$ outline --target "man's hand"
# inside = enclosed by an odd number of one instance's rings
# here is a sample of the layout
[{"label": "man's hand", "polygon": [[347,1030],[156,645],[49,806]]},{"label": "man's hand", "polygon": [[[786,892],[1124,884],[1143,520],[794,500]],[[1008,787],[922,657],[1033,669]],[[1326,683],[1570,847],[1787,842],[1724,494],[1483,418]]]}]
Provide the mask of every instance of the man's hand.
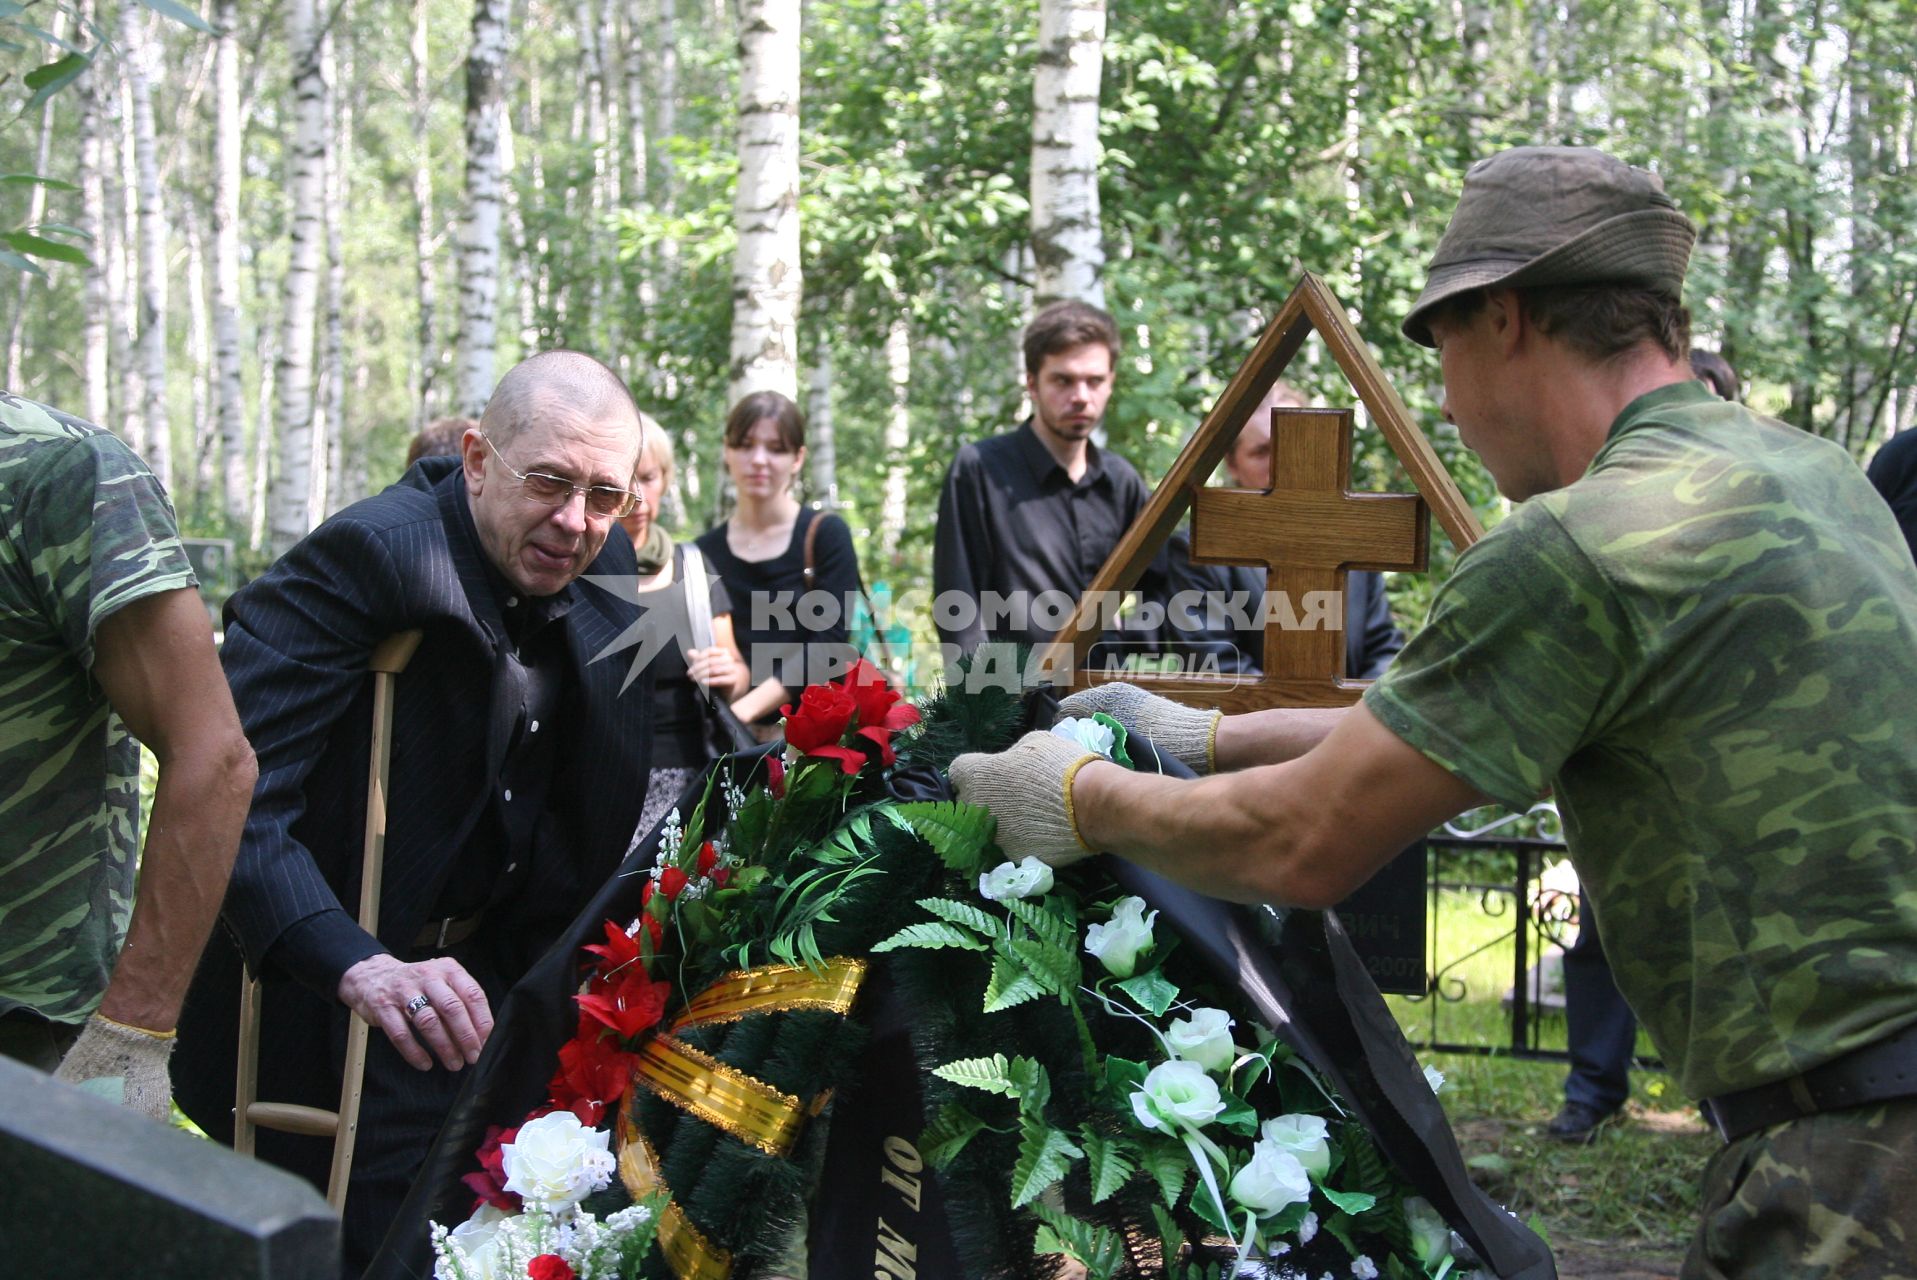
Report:
[{"label": "man's hand", "polygon": [[722,693],[728,693],[744,683],[746,672],[743,664],[727,646],[717,645],[702,649],[689,649],[686,653],[689,679],[703,688],[716,688]]},{"label": "man's hand", "polygon": [[[338,988],[339,999],[369,1023],[382,1029],[407,1063],[420,1071],[432,1069],[433,1055],[452,1072],[478,1061],[482,1047],[494,1027],[488,1001],[481,987],[458,962],[444,956],[409,964],[383,952],[361,961],[345,971]],[[407,1008],[423,995],[426,1001],[409,1014]]]},{"label": "man's hand", "polygon": [[115,1022],[97,1013],[91,1016],[55,1073],[55,1078],[78,1086],[94,1081],[110,1082],[115,1101],[164,1124],[171,1119],[171,1089],[167,1063],[176,1041],[172,1033],[162,1034]]},{"label": "man's hand", "polygon": [[1101,712],[1119,721],[1127,730],[1148,738],[1159,750],[1174,757],[1201,776],[1216,772],[1215,740],[1223,713],[1214,709],[1193,709],[1128,683],[1106,683],[1073,694],[1060,701],[1060,715],[1085,718]]},{"label": "man's hand", "polygon": [[950,767],[950,777],[961,801],[986,806],[997,820],[997,844],[1014,860],[1033,855],[1054,866],[1068,865],[1096,852],[1081,839],[1072,808],[1071,789],[1080,767],[1103,759],[1054,733],[1039,731],[1029,733],[1001,755],[977,753],[960,756]]}]

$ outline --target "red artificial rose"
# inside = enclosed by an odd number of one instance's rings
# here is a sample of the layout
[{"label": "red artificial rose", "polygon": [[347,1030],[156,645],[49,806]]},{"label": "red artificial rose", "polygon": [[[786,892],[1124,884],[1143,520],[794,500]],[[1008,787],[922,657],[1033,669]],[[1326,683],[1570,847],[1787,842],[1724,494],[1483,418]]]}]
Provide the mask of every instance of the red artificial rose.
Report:
[{"label": "red artificial rose", "polygon": [[718,860],[718,854],[712,841],[707,841],[702,844],[697,858],[696,867],[699,874],[705,876],[711,873]]},{"label": "red artificial rose", "polygon": [[684,872],[677,867],[669,866],[663,869],[657,883],[660,891],[667,900],[675,900],[688,884],[688,878]]},{"label": "red artificial rose", "polygon": [[508,1129],[497,1126],[489,1126],[484,1140],[475,1155],[482,1169],[478,1172],[465,1175],[461,1180],[477,1197],[473,1206],[475,1210],[484,1204],[490,1204],[504,1212],[517,1214],[523,1208],[520,1196],[505,1190],[502,1144],[513,1142],[519,1127]]},{"label": "red artificial rose", "polygon": [[889,743],[892,734],[919,721],[919,712],[891,688],[878,668],[863,660],[858,660],[844,678],[844,687],[857,706],[857,737],[869,741],[876,747],[881,765],[888,766],[894,762],[895,754]]},{"label": "red artificial rose", "polygon": [[584,950],[600,957],[594,967],[598,975],[610,977],[629,967],[641,963],[640,947],[635,936],[608,919],[605,923],[606,945],[585,945]]},{"label": "red artificial rose", "polygon": [[774,755],[767,758],[768,774],[768,789],[775,800],[784,798],[785,764],[780,756]]},{"label": "red artificial rose", "polygon": [[712,877],[715,886],[722,889],[728,885],[731,877],[731,867],[722,867],[714,871]]},{"label": "red artificial rose", "polygon": [[586,1015],[616,1032],[623,1039],[632,1039],[653,1027],[663,1014],[670,987],[667,982],[654,982],[636,965],[621,972],[616,978],[593,981],[590,992],[575,997],[575,1001]]},{"label": "red artificial rose", "polygon": [[641,904],[642,910],[648,906],[654,894],[656,885],[649,877],[641,889]]},{"label": "red artificial rose", "polygon": [[789,704],[781,709],[785,719],[785,735],[788,745],[805,757],[837,760],[845,774],[855,774],[864,760],[861,754],[841,745],[841,740],[852,725],[857,710],[856,703],[844,688],[832,684],[808,685],[802,692],[797,709]]},{"label": "red artificial rose", "polygon": [[542,1254],[531,1259],[528,1264],[527,1273],[529,1280],[576,1280],[576,1273],[562,1256],[555,1254]]}]

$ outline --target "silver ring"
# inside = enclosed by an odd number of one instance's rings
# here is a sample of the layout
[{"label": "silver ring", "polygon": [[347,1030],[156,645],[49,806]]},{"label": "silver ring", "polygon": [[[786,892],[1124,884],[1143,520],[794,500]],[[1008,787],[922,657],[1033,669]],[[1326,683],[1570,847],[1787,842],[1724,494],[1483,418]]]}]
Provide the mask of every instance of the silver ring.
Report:
[{"label": "silver ring", "polygon": [[431,1007],[431,1001],[425,994],[421,993],[414,996],[405,1006],[405,1011],[409,1019],[416,1017],[420,1010]]}]

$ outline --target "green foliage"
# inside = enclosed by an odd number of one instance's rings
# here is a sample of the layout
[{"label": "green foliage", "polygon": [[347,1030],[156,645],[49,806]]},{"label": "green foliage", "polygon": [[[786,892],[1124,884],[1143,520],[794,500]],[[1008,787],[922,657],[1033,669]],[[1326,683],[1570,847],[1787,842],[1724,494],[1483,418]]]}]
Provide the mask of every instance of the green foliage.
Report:
[{"label": "green foliage", "polygon": [[1046,994],[1047,989],[1021,965],[1000,954],[994,958],[982,1006],[985,1012],[996,1012],[1014,1007]]},{"label": "green foliage", "polygon": [[872,952],[881,953],[904,947],[913,947],[929,949],[956,948],[979,951],[988,950],[988,944],[964,929],[954,925],[934,922],[909,925],[872,947]]},{"label": "green foliage", "polygon": [[1091,1185],[1092,1204],[1100,1204],[1112,1197],[1138,1169],[1136,1161],[1127,1151],[1128,1144],[1119,1139],[1084,1129],[1081,1134]]},{"label": "green foliage", "polygon": [[1155,1017],[1163,1016],[1178,998],[1179,988],[1164,977],[1162,969],[1156,967],[1146,972],[1113,984],[1132,998],[1141,1008]]},{"label": "green foliage", "polygon": [[1063,1178],[1072,1161],[1082,1158],[1084,1153],[1065,1133],[1028,1116],[1022,1122],[1018,1161],[1014,1168],[1011,1180],[1012,1206],[1016,1208],[1026,1205]]},{"label": "green foliage", "polygon": [[986,851],[991,848],[997,821],[985,807],[957,802],[930,801],[905,803],[889,806],[884,811],[887,817],[905,826],[927,842],[947,868],[961,875],[971,876],[983,868]]},{"label": "green foliage", "polygon": [[973,1137],[986,1127],[985,1122],[957,1103],[944,1105],[934,1118],[921,1132],[917,1145],[922,1156],[934,1169],[943,1169],[960,1153]]},{"label": "green foliage", "polygon": [[1086,1266],[1087,1280],[1109,1280],[1123,1273],[1127,1262],[1124,1238],[1111,1228],[1089,1224],[1039,1203],[1032,1211],[1045,1223],[1035,1238],[1038,1253],[1062,1253]]}]

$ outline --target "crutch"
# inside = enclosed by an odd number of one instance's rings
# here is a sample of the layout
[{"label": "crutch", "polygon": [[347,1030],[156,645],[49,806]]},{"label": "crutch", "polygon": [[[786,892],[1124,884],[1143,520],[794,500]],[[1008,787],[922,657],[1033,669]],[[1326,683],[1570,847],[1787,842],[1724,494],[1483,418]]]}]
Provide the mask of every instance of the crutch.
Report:
[{"label": "crutch", "polygon": [[[259,980],[243,972],[236,1091],[234,1150],[241,1155],[253,1155],[256,1128],[334,1139],[334,1151],[326,1197],[336,1212],[343,1207],[354,1151],[368,1045],[369,1024],[355,1013],[350,1019],[340,1101],[336,1112],[299,1104],[257,1101],[259,1040],[262,986]],[[395,682],[419,645],[422,632],[413,629],[392,635],[376,647],[367,665],[373,676],[372,729],[358,922],[369,934],[377,935],[385,837]]]}]

